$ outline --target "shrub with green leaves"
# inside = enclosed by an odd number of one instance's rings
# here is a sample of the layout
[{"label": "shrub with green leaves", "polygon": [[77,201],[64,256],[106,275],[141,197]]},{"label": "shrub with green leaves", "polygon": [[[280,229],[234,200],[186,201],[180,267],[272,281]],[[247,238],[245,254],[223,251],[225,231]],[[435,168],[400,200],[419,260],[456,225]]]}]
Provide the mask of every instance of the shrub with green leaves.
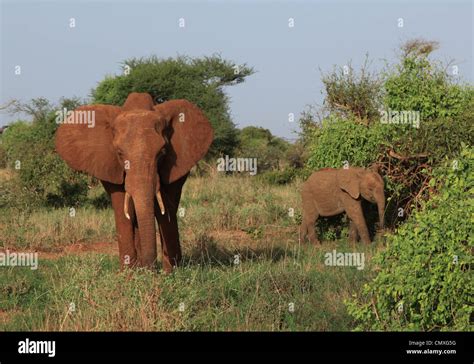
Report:
[{"label": "shrub with green leaves", "polygon": [[275,136],[267,129],[261,127],[249,126],[241,129],[239,136],[239,146],[236,151],[238,157],[251,158],[257,158],[259,173],[271,170],[278,170],[285,162],[286,153],[290,144],[281,138]]},{"label": "shrub with green leaves", "polygon": [[350,166],[365,167],[376,161],[379,154],[382,150],[382,146],[390,139],[389,136],[393,131],[392,126],[385,125],[377,123],[370,127],[358,123],[351,119],[343,119],[332,116],[323,120],[321,126],[313,129],[312,134],[312,138],[309,147],[310,155],[307,162],[308,175],[313,171],[323,168],[329,167],[334,168],[342,168],[346,163]]},{"label": "shrub with green leaves", "polygon": [[376,122],[380,119],[379,109],[381,104],[383,88],[382,86],[383,80],[381,76],[369,69],[369,60],[367,55],[364,63],[357,72],[353,68],[351,62],[342,67],[334,67],[331,72],[322,75],[322,82],[324,86],[326,94],[324,104],[330,113],[346,118],[356,117],[362,123],[366,125]]},{"label": "shrub with green leaves", "polygon": [[443,330],[473,330],[471,319],[473,314],[474,292],[471,267],[474,262],[472,251],[474,247],[474,231],[473,227],[474,205],[472,197],[474,190],[473,166],[474,158],[474,148],[465,146],[456,160],[446,161],[444,167],[436,169],[429,184],[435,195],[423,206],[422,210],[414,213],[405,224],[401,226],[395,234],[389,236],[386,250],[379,253],[374,259],[378,274],[373,281],[365,285],[362,291],[353,300],[346,302],[349,312],[358,322],[357,330],[420,330],[424,331]]},{"label": "shrub with green leaves", "polygon": [[[51,105],[50,110],[34,117],[32,123],[20,121],[11,124],[9,128],[2,134],[2,147],[5,151],[8,167],[16,172],[21,186],[21,196],[16,195],[12,198],[3,199],[13,204],[16,200],[24,199],[31,205],[73,206],[85,201],[88,189],[86,176],[73,171],[65,163],[56,153],[54,149],[54,134],[58,126],[55,120],[56,116]],[[18,189],[7,188],[4,190],[18,193]],[[61,107],[66,103],[70,103],[71,100],[63,100]]]},{"label": "shrub with green leaves", "polygon": [[421,123],[441,117],[453,117],[459,115],[466,107],[474,96],[474,90],[471,86],[458,84],[454,76],[449,74],[443,65],[428,58],[431,52],[438,47],[437,43],[415,39],[406,43],[402,48],[404,52],[399,64],[395,66],[395,70],[387,73],[384,85],[385,91],[384,103],[386,108],[399,111],[408,110],[420,111],[421,115]]},{"label": "shrub with green leaves", "polygon": [[259,179],[271,185],[283,185],[291,183],[297,175],[297,169],[289,167],[282,170],[268,171],[264,173],[259,175]]}]

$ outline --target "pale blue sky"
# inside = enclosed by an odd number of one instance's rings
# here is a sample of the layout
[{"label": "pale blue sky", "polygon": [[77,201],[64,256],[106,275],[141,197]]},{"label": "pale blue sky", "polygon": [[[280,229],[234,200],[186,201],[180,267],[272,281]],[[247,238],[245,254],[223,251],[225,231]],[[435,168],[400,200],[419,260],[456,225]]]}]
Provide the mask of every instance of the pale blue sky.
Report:
[{"label": "pale blue sky", "polygon": [[[471,1],[298,1],[232,1],[153,2],[125,1],[118,2],[68,1],[47,2],[1,1],[1,77],[0,104],[14,98],[24,101],[42,96],[55,101],[62,97],[88,97],[91,89],[107,74],[120,73],[120,62],[127,58],[154,55],[166,57],[179,55],[202,56],[218,53],[224,58],[253,66],[257,72],[243,83],[226,89],[231,99],[231,111],[234,122],[240,127],[255,125],[266,127],[279,136],[293,138],[298,124],[288,122],[288,113],[298,116],[308,104],[322,103],[320,70],[329,71],[334,64],[343,65],[350,59],[356,65],[361,63],[368,52],[375,69],[384,66],[383,59],[394,62],[398,45],[415,36],[441,42],[441,48],[433,55],[442,61],[456,60],[461,78],[473,83],[473,9]],[[0,125],[7,123],[13,118],[9,115],[0,113]],[[184,29],[178,27],[178,18],[184,18],[187,23]],[[70,17],[76,18],[76,28],[69,28]],[[397,27],[398,18],[404,18],[404,28]],[[16,64],[21,66],[21,76],[14,74]],[[290,16],[295,22],[294,28],[287,27]]]}]

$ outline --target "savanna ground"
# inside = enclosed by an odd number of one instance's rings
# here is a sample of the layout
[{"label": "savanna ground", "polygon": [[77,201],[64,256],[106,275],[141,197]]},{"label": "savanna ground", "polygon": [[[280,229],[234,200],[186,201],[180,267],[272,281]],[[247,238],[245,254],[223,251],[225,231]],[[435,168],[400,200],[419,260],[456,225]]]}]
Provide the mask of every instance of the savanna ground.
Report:
[{"label": "savanna ground", "polygon": [[[283,186],[269,186],[252,177],[214,175],[207,177],[192,177],[186,182],[180,207],[184,208],[184,216],[180,217],[180,231],[184,257],[183,265],[171,275],[147,271],[119,272],[117,243],[115,239],[113,214],[111,208],[77,207],[75,216],[71,217],[68,209],[30,209],[22,207],[3,209],[0,219],[0,250],[38,252],[39,262],[37,271],[26,267],[0,267],[0,330],[58,330],[63,331],[88,330],[296,330],[347,331],[354,327],[353,319],[348,315],[344,302],[360,289],[370,278],[371,256],[383,247],[381,243],[349,245],[345,238],[324,242],[321,247],[298,243],[298,226],[300,219],[299,181]],[[359,271],[354,267],[332,267],[324,265],[324,254],[335,249],[340,252],[365,252],[365,269]],[[90,196],[98,196],[103,192],[98,185],[89,191]],[[6,184],[11,175],[4,170],[0,175]],[[291,207],[295,210],[294,216],[288,213]]]}]

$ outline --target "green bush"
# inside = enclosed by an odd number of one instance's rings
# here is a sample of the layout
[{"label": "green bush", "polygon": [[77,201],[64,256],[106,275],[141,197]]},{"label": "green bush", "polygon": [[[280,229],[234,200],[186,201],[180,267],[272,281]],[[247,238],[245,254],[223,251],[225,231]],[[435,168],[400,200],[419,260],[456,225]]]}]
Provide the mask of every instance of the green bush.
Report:
[{"label": "green bush", "polygon": [[303,169],[306,163],[308,156],[307,150],[306,150],[304,145],[301,141],[297,141],[289,145],[287,150],[285,154],[285,160],[288,166],[292,168],[299,169]]},{"label": "green bush", "polygon": [[474,89],[469,86],[464,86],[456,83],[454,76],[448,74],[442,65],[428,58],[429,54],[437,47],[437,43],[420,40],[413,40],[406,43],[403,47],[404,53],[399,64],[395,66],[395,71],[388,73],[384,84],[385,92],[385,106],[390,109],[399,111],[406,110],[420,111],[421,115],[421,122],[426,122],[433,119],[458,116],[474,96]]},{"label": "green bush", "polygon": [[349,166],[358,167],[366,167],[376,161],[384,146],[390,139],[390,134],[394,132],[394,126],[377,123],[370,127],[358,123],[351,119],[343,119],[332,116],[323,120],[321,126],[313,129],[311,142],[309,144],[309,157],[307,163],[308,175],[313,171],[323,168],[329,167],[334,168],[342,168],[347,161]]},{"label": "green bush", "polygon": [[472,330],[471,318],[473,313],[473,283],[470,268],[474,262],[472,255],[474,244],[473,220],[474,208],[472,197],[474,190],[473,165],[474,151],[472,147],[465,147],[457,159],[446,163],[443,168],[437,168],[429,184],[436,193],[423,207],[421,211],[415,212],[403,226],[393,235],[389,236],[387,249],[378,254],[374,259],[374,263],[379,266],[378,274],[372,282],[365,285],[361,293],[346,303],[350,314],[358,321],[358,330]]},{"label": "green bush", "polygon": [[383,89],[382,85],[383,81],[381,76],[369,70],[369,61],[367,55],[366,60],[358,72],[354,71],[351,62],[342,67],[334,67],[332,71],[322,76],[322,82],[324,86],[326,94],[324,102],[326,107],[331,114],[347,118],[355,117],[366,125],[376,122],[380,119],[379,109],[382,101],[382,95]]},{"label": "green bush", "polygon": [[75,206],[85,201],[88,189],[87,184],[87,177],[70,169],[54,150],[54,134],[58,125],[56,124],[54,111],[50,111],[36,119],[31,123],[21,121],[12,123],[2,136],[2,146],[5,150],[8,168],[16,171],[21,188],[22,198],[28,200],[31,205]]},{"label": "green bush", "polygon": [[297,175],[296,169],[292,168],[287,168],[283,170],[268,171],[263,173],[259,175],[259,179],[271,185],[284,185],[289,183],[293,181]]},{"label": "green bush", "polygon": [[[386,214],[388,225],[395,225],[404,220],[411,210],[420,208],[421,204],[429,198],[429,189],[428,182],[431,177],[433,169],[441,165],[446,158],[453,158],[460,153],[462,144],[473,145],[474,139],[474,100],[456,117],[440,117],[420,124],[420,128],[407,127],[403,128],[397,125],[391,125],[392,129],[384,150],[376,162],[381,168],[381,173],[385,178],[389,201]],[[399,216],[399,209],[403,209],[403,216]],[[395,157],[393,151],[400,156]]]},{"label": "green bush", "polygon": [[257,158],[258,168],[259,173],[272,170],[279,170],[285,162],[286,153],[290,144],[284,140],[271,134],[270,130],[260,127],[250,126],[242,129],[239,134],[239,145],[236,151],[237,157],[252,158]]}]

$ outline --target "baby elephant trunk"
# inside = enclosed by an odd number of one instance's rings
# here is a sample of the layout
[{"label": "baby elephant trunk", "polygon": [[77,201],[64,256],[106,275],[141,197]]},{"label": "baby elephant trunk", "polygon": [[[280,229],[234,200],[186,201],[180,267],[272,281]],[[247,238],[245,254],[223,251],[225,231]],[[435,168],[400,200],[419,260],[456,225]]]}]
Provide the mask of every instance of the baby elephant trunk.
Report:
[{"label": "baby elephant trunk", "polygon": [[384,226],[384,222],[385,204],[385,197],[383,193],[382,192],[380,197],[379,195],[377,198],[377,203],[379,219],[379,224],[378,228],[381,230],[383,230]]}]

